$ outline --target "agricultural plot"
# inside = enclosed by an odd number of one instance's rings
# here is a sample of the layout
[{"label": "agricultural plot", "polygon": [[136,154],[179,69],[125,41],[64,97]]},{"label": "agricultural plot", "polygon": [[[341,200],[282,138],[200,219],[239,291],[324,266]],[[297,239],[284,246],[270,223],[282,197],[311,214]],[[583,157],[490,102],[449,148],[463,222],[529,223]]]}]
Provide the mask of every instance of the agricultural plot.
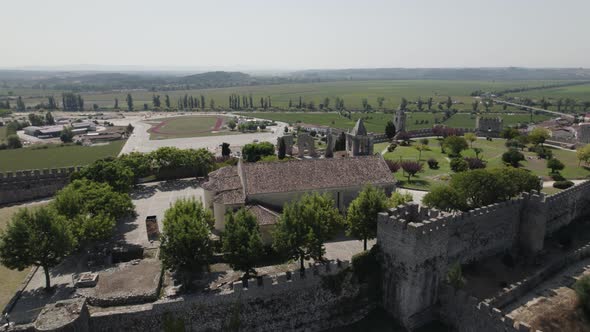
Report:
[{"label": "agricultural plot", "polygon": [[70,145],[63,146],[59,145],[52,145],[38,146],[9,150],[0,150],[0,172],[30,169],[51,168],[87,165],[99,159],[117,156],[125,143],[124,139],[102,145],[92,146]]},{"label": "agricultural plot", "polygon": [[230,131],[223,126],[230,118],[219,116],[183,116],[179,117],[167,118],[160,120],[156,119],[148,121],[153,125],[148,131],[150,134],[150,139],[166,139],[173,138],[196,137],[233,134],[234,133],[240,133],[235,131]]}]

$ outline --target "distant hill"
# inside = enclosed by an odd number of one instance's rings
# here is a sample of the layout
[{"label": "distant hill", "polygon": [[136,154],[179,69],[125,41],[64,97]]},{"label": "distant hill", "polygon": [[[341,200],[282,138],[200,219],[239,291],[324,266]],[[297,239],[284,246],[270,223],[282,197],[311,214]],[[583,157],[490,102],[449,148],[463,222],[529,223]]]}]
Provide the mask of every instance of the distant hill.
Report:
[{"label": "distant hill", "polygon": [[215,71],[213,72],[209,72],[187,76],[182,77],[178,79],[177,83],[190,85],[194,88],[211,88],[222,87],[237,86],[250,85],[256,82],[256,79],[249,75],[241,72],[233,72]]}]

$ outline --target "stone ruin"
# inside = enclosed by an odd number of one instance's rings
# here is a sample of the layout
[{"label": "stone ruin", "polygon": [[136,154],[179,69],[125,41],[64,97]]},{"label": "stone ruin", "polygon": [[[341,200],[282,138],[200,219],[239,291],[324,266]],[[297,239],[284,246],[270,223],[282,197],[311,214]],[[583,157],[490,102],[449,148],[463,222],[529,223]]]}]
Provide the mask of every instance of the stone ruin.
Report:
[{"label": "stone ruin", "polygon": [[331,158],[334,156],[334,152],[335,140],[330,127],[327,131],[326,136],[326,147],[324,155],[325,158]]},{"label": "stone ruin", "polygon": [[583,123],[579,125],[578,132],[578,142],[581,143],[586,144],[590,143],[590,123]]},{"label": "stone ruin", "polygon": [[503,119],[498,117],[494,118],[482,117],[477,116],[476,121],[475,130],[478,136],[489,136],[498,137],[503,128]]},{"label": "stone ruin", "polygon": [[284,150],[286,151],[285,154],[288,155],[293,155],[293,151],[294,139],[293,135],[289,134],[286,134],[282,136],[277,138],[277,149],[280,144],[280,141],[283,140],[286,149]]},{"label": "stone ruin", "polygon": [[407,116],[404,110],[400,109],[396,111],[396,112],[393,119],[393,122],[395,126],[396,132],[405,132],[406,130],[406,126]]},{"label": "stone ruin", "polygon": [[298,156],[302,159],[305,155],[305,151],[307,150],[309,156],[314,157],[316,156],[315,146],[315,142],[313,137],[308,133],[299,133],[297,138]]},{"label": "stone ruin", "polygon": [[358,120],[354,128],[350,132],[346,133],[346,147],[347,155],[352,157],[356,156],[371,155],[373,154],[373,135],[368,133],[365,127],[362,119],[358,119]]}]

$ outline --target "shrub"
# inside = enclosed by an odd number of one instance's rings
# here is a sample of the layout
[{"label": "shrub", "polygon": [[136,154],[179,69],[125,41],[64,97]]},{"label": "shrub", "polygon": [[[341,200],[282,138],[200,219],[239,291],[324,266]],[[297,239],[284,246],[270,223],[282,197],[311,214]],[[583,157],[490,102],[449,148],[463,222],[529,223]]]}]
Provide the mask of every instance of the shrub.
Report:
[{"label": "shrub", "polygon": [[575,185],[574,184],[573,182],[568,180],[563,180],[565,181],[556,181],[553,183],[553,187],[559,189],[566,189],[571,187]]},{"label": "shrub", "polygon": [[447,274],[447,282],[456,289],[459,289],[463,287],[465,283],[465,281],[462,275],[462,269],[460,264],[456,263],[451,266]]},{"label": "shrub", "polygon": [[409,182],[412,176],[413,176],[417,173],[423,170],[423,166],[421,163],[413,161],[404,161],[401,163],[401,167],[407,174],[408,180]]},{"label": "shrub", "polygon": [[398,145],[395,143],[391,143],[387,148],[388,153],[389,152],[393,152],[396,149]]},{"label": "shrub", "polygon": [[551,149],[539,145],[532,148],[532,151],[536,153],[538,157],[542,158],[543,159],[550,159],[553,157],[553,153]]},{"label": "shrub", "polygon": [[486,167],[486,162],[478,158],[466,157],[464,159],[466,162],[470,170],[477,169],[482,169]]},{"label": "shrub", "polygon": [[353,271],[355,275],[359,280],[359,281],[363,282],[369,277],[379,274],[380,270],[380,265],[377,260],[377,246],[373,246],[370,250],[366,251],[353,255],[351,260]]},{"label": "shrub", "polygon": [[502,155],[502,160],[506,163],[514,167],[519,167],[519,163],[525,159],[524,155],[520,152],[515,149],[510,149]]},{"label": "shrub", "polygon": [[17,135],[13,134],[15,135],[9,135],[6,139],[6,145],[8,149],[15,149],[20,148],[22,147],[22,143],[20,139]]},{"label": "shrub", "polygon": [[438,169],[439,167],[439,163],[436,159],[432,158],[431,158],[429,159],[428,159],[427,163],[430,169]]},{"label": "shrub", "polygon": [[586,275],[581,278],[574,284],[573,288],[585,312],[588,314],[590,313],[590,276]]},{"label": "shrub", "polygon": [[469,169],[469,165],[468,164],[464,159],[458,158],[453,158],[450,163],[450,167],[452,171],[457,172],[463,172],[468,170]]},{"label": "shrub", "polygon": [[391,172],[395,173],[396,172],[401,168],[400,162],[398,161],[389,160],[385,160],[387,165]]},{"label": "shrub", "polygon": [[551,169],[551,173],[556,173],[561,170],[563,170],[565,166],[562,162],[557,159],[553,158],[547,160],[547,168]]}]

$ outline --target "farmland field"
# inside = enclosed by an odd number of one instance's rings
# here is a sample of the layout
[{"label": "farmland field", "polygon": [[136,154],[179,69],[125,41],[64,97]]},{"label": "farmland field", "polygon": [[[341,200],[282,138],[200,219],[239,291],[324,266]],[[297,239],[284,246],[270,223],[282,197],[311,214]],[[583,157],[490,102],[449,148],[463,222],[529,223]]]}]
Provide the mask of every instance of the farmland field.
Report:
[{"label": "farmland field", "polygon": [[155,119],[148,121],[153,125],[148,131],[150,134],[150,139],[166,139],[173,138],[194,137],[218,135],[225,135],[240,132],[232,132],[222,127],[228,119],[227,117],[217,116],[183,116],[181,117],[176,117],[163,119],[161,120]]},{"label": "farmland field", "polygon": [[55,145],[48,145],[47,148],[34,147],[0,151],[0,171],[11,171],[29,169],[51,168],[87,165],[97,160],[111,156],[117,156],[125,143],[124,139],[103,145],[93,146],[67,145],[68,146]]},{"label": "farmland field", "polygon": [[[193,90],[182,90],[156,93],[162,95],[168,94],[174,108],[178,99],[186,94],[195,96],[204,95],[208,107],[210,98],[214,99],[216,106],[228,107],[228,99],[231,94],[247,95],[252,94],[255,106],[259,104],[260,98],[270,96],[272,100],[272,105],[284,108],[288,106],[290,99],[295,106],[301,97],[304,103],[313,101],[317,107],[326,97],[330,98],[332,107],[336,96],[343,99],[347,108],[361,108],[363,98],[367,98],[369,103],[376,109],[378,96],[385,98],[383,106],[388,109],[397,108],[402,97],[415,101],[419,97],[425,100],[432,96],[435,103],[446,100],[447,96],[452,96],[453,100],[464,104],[456,106],[461,109],[470,109],[470,104],[473,99],[469,94],[476,90],[490,91],[511,88],[529,87],[552,83],[557,81],[480,81],[458,80],[375,80],[371,81],[347,81],[289,84],[252,86]],[[145,90],[135,90],[131,91],[82,93],[86,105],[97,104],[102,107],[113,107],[115,97],[120,101],[124,100],[128,92],[132,94],[135,104],[139,106],[145,103],[151,105],[153,92]],[[22,95],[25,99],[25,103],[31,106],[42,101],[46,101],[46,95],[59,95],[60,91],[48,91],[29,89],[15,90],[14,95]],[[0,94],[7,92],[0,89]]]},{"label": "farmland field", "polygon": [[535,90],[527,91],[516,93],[509,93],[508,96],[519,97],[527,97],[535,99],[539,99],[543,97],[549,99],[570,98],[582,101],[590,101],[590,82],[589,84],[568,86],[564,87],[559,87],[539,90]]}]

